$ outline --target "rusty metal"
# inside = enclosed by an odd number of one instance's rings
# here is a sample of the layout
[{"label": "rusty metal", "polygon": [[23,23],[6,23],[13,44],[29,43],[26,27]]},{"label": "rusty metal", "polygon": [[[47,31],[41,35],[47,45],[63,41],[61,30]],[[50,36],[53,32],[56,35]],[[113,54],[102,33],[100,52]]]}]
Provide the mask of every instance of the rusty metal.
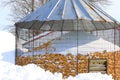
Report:
[{"label": "rusty metal", "polygon": [[[18,27],[29,29],[33,29],[40,30],[48,31],[53,30],[57,31],[66,30],[75,30],[76,26],[75,25],[77,20],[78,28],[79,26],[78,30],[87,31],[103,30],[108,29],[113,29],[115,27],[114,24],[117,24],[117,27],[120,27],[117,21],[110,16],[105,12],[102,10],[96,5],[92,3],[90,3],[84,0],[51,0],[46,3],[46,4],[42,6],[38,9],[32,13],[28,15],[16,23],[15,25]],[[85,24],[86,25],[85,28],[86,29],[82,28]],[[106,26],[104,27],[103,28],[103,23]]]}]

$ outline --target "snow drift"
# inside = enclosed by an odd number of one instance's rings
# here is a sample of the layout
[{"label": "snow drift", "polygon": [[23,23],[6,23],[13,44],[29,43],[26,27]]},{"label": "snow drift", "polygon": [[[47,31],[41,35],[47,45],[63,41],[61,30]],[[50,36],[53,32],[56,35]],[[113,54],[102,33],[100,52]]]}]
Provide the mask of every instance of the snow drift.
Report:
[{"label": "snow drift", "polygon": [[[62,74],[60,73],[54,73],[54,74],[48,71],[46,71],[43,69],[34,64],[29,64],[25,66],[22,67],[22,66],[15,65],[7,62],[0,61],[0,80],[63,80],[62,78]],[[113,80],[112,77],[112,76],[106,74],[96,73],[84,73],[82,74],[78,74],[77,76],[73,77],[72,76],[68,77],[69,78],[65,80]]]},{"label": "snow drift", "polygon": [[2,31],[0,31],[0,60],[6,61],[11,63],[15,63],[15,36],[8,32]]}]

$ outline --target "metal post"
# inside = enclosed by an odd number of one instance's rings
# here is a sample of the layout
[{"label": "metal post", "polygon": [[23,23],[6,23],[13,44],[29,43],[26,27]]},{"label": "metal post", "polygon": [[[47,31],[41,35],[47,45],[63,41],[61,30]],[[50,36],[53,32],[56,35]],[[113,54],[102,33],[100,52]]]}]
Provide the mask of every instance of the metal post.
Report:
[{"label": "metal post", "polygon": [[33,47],[32,55],[33,59],[32,57],[32,63],[34,63],[34,47],[35,49],[34,45],[35,47],[34,43],[35,39],[34,41],[34,31],[35,33],[34,29],[32,33],[33,35],[33,42],[32,49]]},{"label": "metal post", "polygon": [[15,30],[16,33],[15,38],[16,38],[15,41],[16,39],[15,44],[16,42],[15,47],[15,63],[16,65],[16,61],[17,59],[18,53],[17,49],[18,45],[17,42],[18,44],[17,40],[18,42],[18,30],[17,32],[18,27],[16,27]]},{"label": "metal post", "polygon": [[118,30],[119,39],[117,40],[119,40],[118,45],[120,48],[120,28],[116,29]]},{"label": "metal post", "polygon": [[78,60],[78,45],[79,47],[78,42],[78,38],[79,40],[78,35],[79,37],[78,32],[78,19],[77,22],[77,70],[76,68],[77,72],[77,76],[79,72],[79,70],[78,72],[79,68],[78,63],[79,65]]},{"label": "metal post", "polygon": [[116,25],[115,27],[116,22],[114,22],[114,79],[116,80],[116,68],[115,59],[116,61],[115,56],[116,58],[115,51],[115,37],[116,39],[115,34],[116,36],[115,32],[115,29]]},{"label": "metal post", "polygon": [[120,28],[119,31],[119,43],[118,41],[119,44],[119,48],[120,46]]},{"label": "metal post", "polygon": [[[33,43],[32,47],[33,49],[32,54],[33,52],[32,57],[32,63],[34,63],[34,29],[32,33],[33,35]],[[34,10],[34,4],[35,0],[32,0],[32,4],[31,2],[32,6],[32,13]]]}]

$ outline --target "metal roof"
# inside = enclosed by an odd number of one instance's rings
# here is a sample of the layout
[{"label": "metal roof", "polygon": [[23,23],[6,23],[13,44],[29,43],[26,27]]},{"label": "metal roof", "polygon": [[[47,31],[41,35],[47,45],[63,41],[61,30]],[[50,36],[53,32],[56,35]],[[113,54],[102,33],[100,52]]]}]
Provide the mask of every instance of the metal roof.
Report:
[{"label": "metal roof", "polygon": [[29,29],[46,30],[54,30],[58,31],[63,30],[78,30],[89,31],[100,30],[111,29],[116,27],[120,27],[117,23],[118,22],[102,10],[99,7],[92,3],[90,3],[84,0],[51,0],[44,5],[39,8],[35,11],[25,17],[15,24],[17,27]]}]

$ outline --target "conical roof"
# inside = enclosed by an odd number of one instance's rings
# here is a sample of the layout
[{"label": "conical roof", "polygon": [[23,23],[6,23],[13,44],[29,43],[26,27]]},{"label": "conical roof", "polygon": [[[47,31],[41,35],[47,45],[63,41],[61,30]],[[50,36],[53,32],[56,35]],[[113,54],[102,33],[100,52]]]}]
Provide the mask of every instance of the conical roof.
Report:
[{"label": "conical roof", "polygon": [[107,14],[97,6],[95,4],[87,2],[88,1],[82,0],[51,0],[44,5],[39,8],[35,11],[25,17],[15,24],[18,27],[30,29],[45,30],[77,30],[91,31],[96,30],[101,30],[114,28],[119,26],[117,25],[113,25],[117,23],[112,17]]}]

